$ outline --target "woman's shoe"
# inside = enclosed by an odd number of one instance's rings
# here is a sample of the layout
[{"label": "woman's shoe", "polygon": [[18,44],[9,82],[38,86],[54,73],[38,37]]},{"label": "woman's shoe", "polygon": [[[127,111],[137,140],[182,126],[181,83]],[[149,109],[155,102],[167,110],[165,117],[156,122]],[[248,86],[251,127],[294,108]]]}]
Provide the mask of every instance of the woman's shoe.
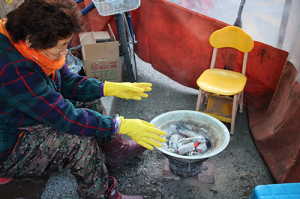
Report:
[{"label": "woman's shoe", "polygon": [[142,153],[147,149],[140,145],[135,141],[133,140],[125,140],[123,136],[124,135],[118,134],[117,135],[113,141],[107,145],[103,147],[102,148],[104,153],[106,157],[107,163],[111,166],[117,166],[125,161],[126,158],[130,157],[134,157]]}]

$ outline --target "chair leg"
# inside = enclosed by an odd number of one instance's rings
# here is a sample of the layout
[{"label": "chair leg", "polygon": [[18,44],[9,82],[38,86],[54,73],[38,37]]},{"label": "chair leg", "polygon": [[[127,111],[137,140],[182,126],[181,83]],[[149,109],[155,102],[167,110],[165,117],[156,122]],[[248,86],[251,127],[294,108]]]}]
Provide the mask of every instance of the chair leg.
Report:
[{"label": "chair leg", "polygon": [[209,93],[207,91],[204,96],[205,96],[205,99],[204,104],[207,105],[209,97]]},{"label": "chair leg", "polygon": [[200,111],[200,110],[204,96],[205,96],[205,92],[200,88],[199,87],[199,91],[197,100],[196,111]]},{"label": "chair leg", "polygon": [[244,94],[243,90],[240,94],[239,102],[240,100],[239,107],[239,112],[242,113],[243,111],[243,92]]},{"label": "chair leg", "polygon": [[234,95],[233,103],[232,112],[231,121],[231,125],[230,134],[234,134],[235,126],[235,122],[237,111],[238,106],[237,99],[238,95]]}]

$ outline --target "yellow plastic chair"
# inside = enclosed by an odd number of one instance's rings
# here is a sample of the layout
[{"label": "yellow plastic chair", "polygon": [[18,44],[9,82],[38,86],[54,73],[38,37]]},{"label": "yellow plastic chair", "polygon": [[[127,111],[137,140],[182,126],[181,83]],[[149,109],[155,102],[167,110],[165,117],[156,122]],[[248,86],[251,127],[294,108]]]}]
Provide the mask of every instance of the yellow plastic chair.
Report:
[{"label": "yellow plastic chair", "polygon": [[[248,53],[254,48],[254,43],[251,37],[240,28],[233,26],[228,26],[214,32],[209,39],[210,44],[214,47],[210,69],[205,70],[197,80],[197,84],[199,87],[199,92],[197,102],[196,111],[200,111],[201,106],[206,95],[206,100],[207,104],[206,108],[203,112],[208,114],[224,122],[231,123],[230,133],[233,134],[234,132],[235,121],[238,105],[241,114],[243,110],[243,92],[247,79],[245,76]],[[225,47],[234,48],[244,53],[242,73],[232,71],[224,69],[218,69],[214,68],[215,65],[218,48],[223,48]]]}]

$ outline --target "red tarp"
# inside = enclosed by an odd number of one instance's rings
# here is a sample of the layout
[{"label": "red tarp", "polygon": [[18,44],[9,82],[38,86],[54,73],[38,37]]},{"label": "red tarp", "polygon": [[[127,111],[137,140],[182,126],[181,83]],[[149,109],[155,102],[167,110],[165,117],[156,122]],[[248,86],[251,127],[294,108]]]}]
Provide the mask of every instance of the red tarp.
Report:
[{"label": "red tarp", "polygon": [[[196,82],[197,79],[203,71],[209,68],[213,49],[209,43],[209,37],[215,31],[229,25],[211,18],[207,17],[181,7],[175,4],[162,0],[143,0],[139,8],[131,12],[136,36],[138,42],[135,48],[137,54],[142,60],[151,64],[153,68],[164,74],[174,80],[186,86],[198,89]],[[289,96],[284,96],[287,101],[276,104],[274,101],[281,101],[283,91],[276,90],[277,85],[287,58],[288,53],[265,44],[255,41],[254,48],[249,54],[247,68],[247,82],[245,90],[245,102],[248,107],[250,125],[253,136],[258,148],[263,156],[277,182],[283,182],[300,181],[300,174],[295,177],[287,177],[287,172],[292,172],[291,167],[299,169],[299,153],[298,155],[300,137],[293,137],[297,135],[296,114],[286,117],[284,111],[288,111],[291,107],[286,104],[288,100],[294,100]],[[98,11],[94,10],[85,17],[88,25],[88,30],[98,31],[103,30],[108,30],[107,23],[110,23],[117,37],[116,27],[113,16],[102,17],[98,15]],[[226,67],[236,71],[240,71],[243,57],[242,53],[235,53],[234,57],[227,56],[227,49],[220,49],[217,57],[216,68],[222,68]],[[282,134],[278,135],[274,132],[285,132],[295,142],[291,147],[286,141]],[[269,125],[261,125],[267,122],[268,118],[272,118],[272,122],[281,120],[281,124],[277,124],[276,129]],[[91,3],[91,0],[87,0],[79,6],[83,8]],[[267,111],[263,117],[260,113],[260,110],[268,110],[269,106],[273,111]],[[277,149],[278,145],[275,145],[283,141],[284,145]],[[73,45],[78,44],[78,39],[74,38]],[[291,80],[289,78],[281,79],[283,82]],[[289,120],[289,129],[284,125]],[[285,157],[284,162],[276,157]],[[286,109],[275,111],[282,106]],[[276,94],[272,101],[273,94],[275,90]],[[272,99],[271,107],[269,105]],[[290,156],[286,155],[288,151]]]},{"label": "red tarp", "polygon": [[248,103],[249,121],[250,127],[257,146],[260,152],[277,182],[283,183],[290,182],[300,182],[300,132],[299,134],[300,124],[298,120],[300,117],[300,85],[296,80],[297,72],[294,66],[289,62],[287,62],[282,73],[278,86],[269,105],[260,108],[256,106],[251,102]]}]

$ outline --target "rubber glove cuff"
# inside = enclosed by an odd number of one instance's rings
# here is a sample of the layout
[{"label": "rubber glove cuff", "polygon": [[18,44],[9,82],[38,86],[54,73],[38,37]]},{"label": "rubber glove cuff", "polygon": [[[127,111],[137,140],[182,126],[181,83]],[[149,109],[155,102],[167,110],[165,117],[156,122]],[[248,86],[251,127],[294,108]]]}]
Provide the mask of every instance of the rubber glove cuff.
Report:
[{"label": "rubber glove cuff", "polygon": [[100,90],[99,94],[100,92],[100,97],[104,97],[104,91],[103,93],[104,84],[103,82],[100,86]]}]

